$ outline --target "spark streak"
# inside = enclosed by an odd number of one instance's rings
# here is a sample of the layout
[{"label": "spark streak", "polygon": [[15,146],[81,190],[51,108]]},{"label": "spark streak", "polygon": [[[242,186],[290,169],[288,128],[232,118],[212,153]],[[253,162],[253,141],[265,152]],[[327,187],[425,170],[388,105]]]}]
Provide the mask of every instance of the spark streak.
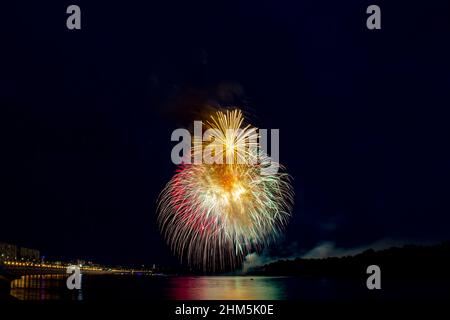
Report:
[{"label": "spark streak", "polygon": [[237,109],[230,111],[216,111],[205,124],[213,132],[214,140],[195,144],[191,151],[193,155],[208,148],[213,151],[216,160],[221,159],[226,161],[207,164],[183,164],[178,167],[174,176],[162,191],[158,201],[158,222],[163,235],[173,251],[190,266],[208,271],[220,271],[239,267],[247,253],[257,252],[275,240],[284,229],[291,214],[293,202],[293,193],[289,175],[280,171],[263,174],[262,170],[271,164],[271,158],[261,152],[258,140],[257,128],[250,125],[244,125],[244,119],[241,111]]}]

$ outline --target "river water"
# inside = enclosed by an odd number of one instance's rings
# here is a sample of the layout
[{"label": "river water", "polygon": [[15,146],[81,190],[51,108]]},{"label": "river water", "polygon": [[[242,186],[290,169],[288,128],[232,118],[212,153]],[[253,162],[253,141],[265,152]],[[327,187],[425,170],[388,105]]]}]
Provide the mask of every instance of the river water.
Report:
[{"label": "river water", "polygon": [[157,276],[139,275],[127,276],[109,275],[83,276],[81,290],[68,290],[66,286],[66,275],[41,276],[25,276],[12,283],[11,295],[20,300],[83,300],[87,301],[96,300],[162,300],[166,299],[175,300],[279,300],[290,299],[315,300],[370,299],[435,298],[450,297],[449,287],[437,283],[409,281],[384,282],[382,290],[368,290],[364,279],[359,280],[296,277],[236,276]]}]

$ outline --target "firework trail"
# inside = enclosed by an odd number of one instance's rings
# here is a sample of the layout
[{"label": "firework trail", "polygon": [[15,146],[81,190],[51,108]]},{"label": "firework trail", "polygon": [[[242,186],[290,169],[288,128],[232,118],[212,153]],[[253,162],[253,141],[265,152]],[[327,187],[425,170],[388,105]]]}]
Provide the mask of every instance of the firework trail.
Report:
[{"label": "firework trail", "polygon": [[158,201],[158,223],[165,238],[172,250],[185,262],[192,267],[208,271],[219,271],[233,269],[240,266],[245,256],[249,253],[259,251],[277,238],[284,228],[290,216],[293,202],[293,194],[289,175],[280,171],[276,172],[264,173],[264,169],[273,164],[268,156],[263,154],[259,145],[257,128],[245,124],[241,110],[218,111],[202,124],[213,132],[214,139],[208,142],[194,141],[190,156],[194,157],[208,148],[213,151],[215,163],[207,164],[183,164],[178,167],[174,176],[162,191]]}]

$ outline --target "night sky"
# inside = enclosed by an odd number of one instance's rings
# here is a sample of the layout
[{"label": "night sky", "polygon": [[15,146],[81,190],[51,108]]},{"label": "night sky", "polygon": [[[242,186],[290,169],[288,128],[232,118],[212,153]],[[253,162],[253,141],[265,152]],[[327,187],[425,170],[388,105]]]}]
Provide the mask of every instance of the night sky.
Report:
[{"label": "night sky", "polygon": [[[205,104],[238,105],[251,115],[252,123],[261,128],[280,128],[280,160],[292,176],[296,195],[293,216],[283,238],[271,250],[276,255],[300,255],[327,241],[340,248],[367,246],[377,242],[427,243],[448,240],[450,219],[450,58],[450,3],[445,1],[265,1],[162,1],[158,4],[151,1],[77,1],[18,1],[2,4],[0,61],[0,241],[39,249],[47,257],[82,258],[104,263],[176,265],[177,261],[167,247],[156,225],[156,198],[176,170],[169,156],[174,143],[170,141],[171,132],[176,128],[189,126]],[[66,7],[78,3],[82,13],[82,30],[72,32],[66,28]],[[382,29],[373,31],[366,29],[366,7],[378,3],[382,12]]]}]

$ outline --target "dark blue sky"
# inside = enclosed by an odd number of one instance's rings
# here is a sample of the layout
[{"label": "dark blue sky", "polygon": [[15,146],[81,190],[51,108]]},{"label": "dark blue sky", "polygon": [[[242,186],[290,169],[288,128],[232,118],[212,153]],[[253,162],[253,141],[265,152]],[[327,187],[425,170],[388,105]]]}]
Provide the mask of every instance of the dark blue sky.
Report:
[{"label": "dark blue sky", "polygon": [[[272,250],[304,252],[327,240],[341,247],[363,246],[386,238],[417,242],[448,240],[450,176],[449,126],[450,86],[450,3],[443,1],[300,1],[277,1],[129,2],[56,1],[52,4],[33,1],[18,1],[2,7],[0,90],[0,240],[38,248],[48,256],[81,257],[109,263],[176,263],[155,226],[156,197],[175,170],[170,160],[172,130],[193,120],[192,115],[205,103],[237,104],[252,115],[254,124],[263,128],[280,128],[281,161],[293,177],[296,195],[294,213],[282,244]],[[82,9],[82,31],[66,30],[66,6],[77,3]],[[382,30],[370,31],[365,28],[367,5],[379,4],[382,11]]]}]

